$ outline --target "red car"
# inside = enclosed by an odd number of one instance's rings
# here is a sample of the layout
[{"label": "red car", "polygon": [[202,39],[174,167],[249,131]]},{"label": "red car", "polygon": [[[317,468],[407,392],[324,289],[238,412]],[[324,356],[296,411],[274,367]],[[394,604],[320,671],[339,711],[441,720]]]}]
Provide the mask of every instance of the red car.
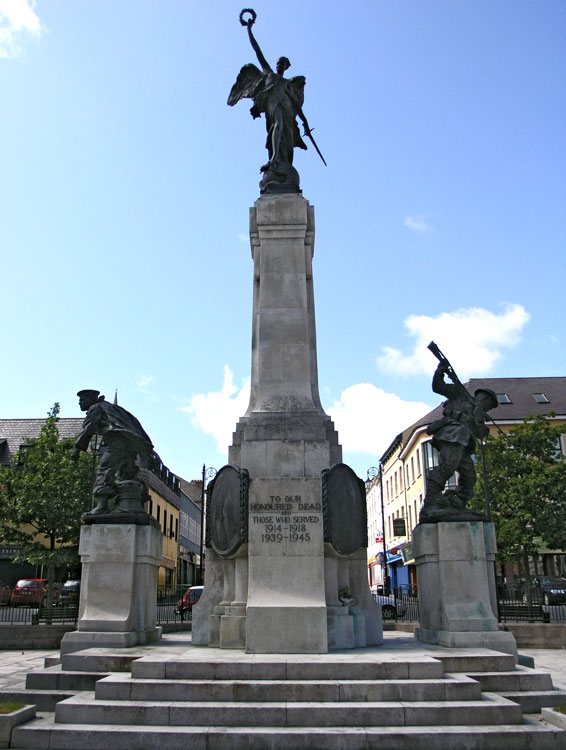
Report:
[{"label": "red car", "polygon": [[199,600],[202,594],[204,587],[202,586],[194,586],[189,588],[177,604],[177,611],[183,620],[185,616],[189,619],[192,619],[192,608]]},{"label": "red car", "polygon": [[48,591],[47,589],[48,579],[22,579],[17,581],[11,595],[10,604],[14,606],[22,605],[37,606],[46,602]]}]

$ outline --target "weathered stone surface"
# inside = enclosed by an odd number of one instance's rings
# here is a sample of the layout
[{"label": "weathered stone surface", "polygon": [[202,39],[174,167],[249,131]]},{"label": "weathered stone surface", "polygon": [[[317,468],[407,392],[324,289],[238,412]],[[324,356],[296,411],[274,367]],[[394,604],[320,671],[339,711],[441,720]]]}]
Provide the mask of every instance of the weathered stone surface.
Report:
[{"label": "weathered stone surface", "polygon": [[160,530],[151,525],[138,525],[95,524],[82,527],[79,548],[82,564],[82,579],[77,632],[65,634],[61,646],[63,652],[93,646],[128,646],[151,642],[159,637],[161,631],[156,626],[157,577],[161,557],[162,537]]},{"label": "weathered stone surface", "polygon": [[247,650],[254,652],[275,652],[288,653],[307,652],[319,653],[327,651],[327,620],[324,584],[324,562],[321,487],[321,479],[258,479],[251,480],[250,489],[249,573],[247,613]]},{"label": "weathered stone surface", "polygon": [[415,629],[415,637],[424,642],[453,647],[480,647],[491,648],[516,655],[516,643],[511,634],[500,631],[491,600],[493,557],[495,551],[492,525],[479,522],[451,522],[453,523],[421,524],[414,530],[413,547],[418,572],[420,627]]}]

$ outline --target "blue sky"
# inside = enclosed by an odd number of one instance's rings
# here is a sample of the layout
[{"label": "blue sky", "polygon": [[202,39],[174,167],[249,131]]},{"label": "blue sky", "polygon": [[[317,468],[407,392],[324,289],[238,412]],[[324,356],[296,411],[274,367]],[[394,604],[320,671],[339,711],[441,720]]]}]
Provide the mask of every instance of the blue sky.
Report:
[{"label": "blue sky", "polygon": [[[226,98],[242,64],[256,61],[238,17],[242,5],[228,0],[36,0],[0,0],[0,90],[2,95],[0,209],[0,295],[2,310],[0,415],[5,418],[43,416],[56,400],[63,416],[80,416],[75,391],[95,387],[139,416],[166,465],[186,479],[198,478],[203,461],[218,468],[226,462],[230,433],[246,406],[250,361],[252,268],[248,237],[248,209],[258,197],[259,166],[266,160],[264,122],[250,118],[248,101],[227,108]],[[316,207],[314,273],[320,390],[323,404],[338,428],[346,459],[362,478],[396,434],[438,402],[429,388],[436,362],[425,346],[434,338],[464,378],[566,375],[564,298],[566,4],[561,0],[405,0],[280,2],[256,2],[255,35],[271,64],[283,53],[291,59],[290,75],[306,75],[305,112],[328,164],[326,168],[313,150],[295,152],[304,196]]]}]

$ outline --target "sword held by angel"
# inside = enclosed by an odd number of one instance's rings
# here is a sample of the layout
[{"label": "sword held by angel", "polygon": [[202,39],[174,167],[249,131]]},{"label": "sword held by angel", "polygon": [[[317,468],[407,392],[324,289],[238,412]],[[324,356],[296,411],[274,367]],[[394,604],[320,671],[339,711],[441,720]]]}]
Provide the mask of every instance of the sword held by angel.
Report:
[{"label": "sword held by angel", "polygon": [[327,165],[312,135],[312,131],[302,109],[304,98],[304,88],[306,81],[304,75],[285,79],[284,74],[291,64],[287,57],[280,57],[277,62],[275,71],[271,68],[253,34],[252,27],[256,19],[256,12],[252,9],[243,9],[239,17],[240,23],[247,28],[249,40],[261,66],[261,70],[252,63],[243,66],[230,92],[227,103],[231,107],[244,98],[251,98],[253,102],[250,112],[254,119],[264,113],[266,120],[267,137],[266,144],[270,160],[260,168],[263,173],[262,188],[269,191],[269,185],[275,183],[275,191],[298,191],[298,174],[292,165],[294,148],[307,149],[296,121],[297,116],[302,121],[304,128],[304,137],[309,138],[325,165]]}]

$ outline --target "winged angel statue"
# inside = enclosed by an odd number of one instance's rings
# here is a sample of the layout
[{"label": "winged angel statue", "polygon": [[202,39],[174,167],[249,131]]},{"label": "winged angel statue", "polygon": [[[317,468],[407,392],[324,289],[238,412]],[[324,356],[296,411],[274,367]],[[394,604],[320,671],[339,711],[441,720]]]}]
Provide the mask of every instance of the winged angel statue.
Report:
[{"label": "winged angel statue", "polygon": [[299,192],[299,174],[292,165],[294,148],[307,149],[296,121],[296,116],[300,117],[305,129],[304,135],[310,138],[320,156],[324,160],[311,134],[311,130],[302,109],[304,97],[305,76],[284,78],[284,74],[291,64],[287,57],[278,58],[275,73],[264,56],[252,32],[252,28],[257,14],[251,9],[244,9],[240,14],[240,23],[247,28],[251,45],[256,54],[262,70],[251,63],[243,66],[232,89],[228,98],[228,105],[232,106],[244,98],[250,98],[254,102],[250,112],[254,119],[263,113],[266,119],[267,137],[266,146],[270,160],[260,168],[264,178],[260,183],[261,192]]}]

